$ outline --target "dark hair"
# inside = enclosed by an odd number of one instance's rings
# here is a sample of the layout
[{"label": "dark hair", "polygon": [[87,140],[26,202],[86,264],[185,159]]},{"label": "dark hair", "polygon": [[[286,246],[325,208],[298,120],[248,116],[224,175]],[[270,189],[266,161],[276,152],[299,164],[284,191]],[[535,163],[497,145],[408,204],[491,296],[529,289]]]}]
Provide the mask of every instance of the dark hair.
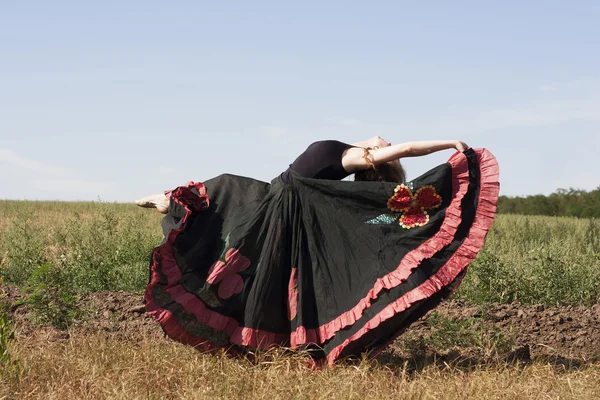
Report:
[{"label": "dark hair", "polygon": [[405,183],[406,174],[404,169],[399,160],[391,161],[383,164],[375,165],[371,160],[369,151],[372,148],[366,148],[364,158],[371,167],[371,168],[356,172],[354,178],[355,181],[378,181],[398,183]]}]

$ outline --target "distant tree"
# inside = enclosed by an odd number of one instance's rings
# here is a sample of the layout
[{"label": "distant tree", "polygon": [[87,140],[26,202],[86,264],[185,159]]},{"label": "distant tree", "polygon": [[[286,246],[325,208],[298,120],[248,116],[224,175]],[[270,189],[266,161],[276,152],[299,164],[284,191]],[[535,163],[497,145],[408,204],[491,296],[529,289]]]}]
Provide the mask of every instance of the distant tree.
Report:
[{"label": "distant tree", "polygon": [[600,185],[598,188],[589,192],[579,189],[571,188],[567,189],[561,188],[548,196],[540,195],[535,195],[523,197],[514,197],[500,196],[498,203],[498,209],[499,213],[505,213],[531,215],[566,216],[584,218],[600,218]]}]

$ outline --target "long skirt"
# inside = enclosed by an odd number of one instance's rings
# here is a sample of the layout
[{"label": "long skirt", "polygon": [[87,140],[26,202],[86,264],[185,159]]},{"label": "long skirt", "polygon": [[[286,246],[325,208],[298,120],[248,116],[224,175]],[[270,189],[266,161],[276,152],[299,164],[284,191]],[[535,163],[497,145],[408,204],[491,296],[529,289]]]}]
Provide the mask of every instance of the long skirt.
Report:
[{"label": "long skirt", "polygon": [[163,220],[164,240],[151,254],[149,285],[145,293],[146,309],[161,325],[167,335],[176,340],[203,349],[225,348],[233,353],[276,346],[306,350],[316,362],[334,363],[336,359],[378,353],[413,323],[454,292],[465,275],[468,266],[481,249],[494,220],[499,189],[499,169],[495,157],[484,148],[455,154],[447,161],[408,183],[336,181],[305,178],[294,174],[290,185],[278,178],[269,183],[235,175],[222,175],[204,182],[191,182],[172,191],[168,213]]}]

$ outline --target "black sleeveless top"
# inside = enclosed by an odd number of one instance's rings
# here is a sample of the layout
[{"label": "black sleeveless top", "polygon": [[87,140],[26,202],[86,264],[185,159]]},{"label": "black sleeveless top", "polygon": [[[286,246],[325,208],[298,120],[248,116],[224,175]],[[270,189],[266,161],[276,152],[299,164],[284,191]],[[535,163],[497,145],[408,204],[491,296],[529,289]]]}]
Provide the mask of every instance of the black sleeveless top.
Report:
[{"label": "black sleeveless top", "polygon": [[348,144],[333,140],[313,142],[290,166],[286,171],[280,175],[285,184],[290,184],[292,179],[291,174],[292,170],[303,177],[333,180],[340,180],[350,175],[342,166],[342,156],[344,151],[354,146]]}]

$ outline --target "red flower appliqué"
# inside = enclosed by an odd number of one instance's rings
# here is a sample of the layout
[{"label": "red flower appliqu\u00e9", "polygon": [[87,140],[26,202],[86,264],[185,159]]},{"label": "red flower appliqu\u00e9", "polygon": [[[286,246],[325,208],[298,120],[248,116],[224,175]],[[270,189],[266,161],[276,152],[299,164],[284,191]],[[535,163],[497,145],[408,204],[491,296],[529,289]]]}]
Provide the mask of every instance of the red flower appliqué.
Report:
[{"label": "red flower appliqu\u00e9", "polygon": [[226,251],[224,262],[219,260],[212,265],[208,273],[207,282],[214,285],[220,282],[218,289],[218,295],[223,299],[227,299],[233,295],[239,293],[243,290],[244,282],[242,278],[238,273],[247,269],[250,265],[250,260],[240,254],[238,250],[232,248]]},{"label": "red flower appliqu\u00e9", "polygon": [[419,226],[423,226],[429,222],[429,215],[426,210],[438,208],[442,204],[442,200],[441,196],[437,194],[434,187],[429,185],[421,187],[414,195],[408,186],[403,184],[396,187],[394,191],[394,195],[387,202],[388,208],[393,211],[402,213],[399,219],[399,223],[403,228],[410,229]]}]

